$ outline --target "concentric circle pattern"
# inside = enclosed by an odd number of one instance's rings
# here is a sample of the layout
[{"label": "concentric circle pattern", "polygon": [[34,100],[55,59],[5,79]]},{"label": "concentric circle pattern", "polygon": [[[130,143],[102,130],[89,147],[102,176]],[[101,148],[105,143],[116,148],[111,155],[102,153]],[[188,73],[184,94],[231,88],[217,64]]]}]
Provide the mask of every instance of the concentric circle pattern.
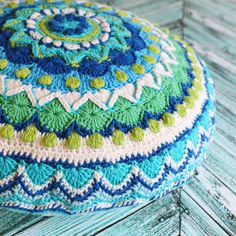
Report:
[{"label": "concentric circle pattern", "polygon": [[129,12],[114,9],[108,6],[82,1],[67,3],[57,1],[53,3],[27,1],[25,3],[2,6],[0,13],[0,206],[22,209],[33,212],[50,211],[73,213],[140,203],[161,197],[186,181],[203,160],[206,150],[206,145],[211,135],[214,123],[214,89],[205,64],[188,44],[176,36],[144,19]]}]

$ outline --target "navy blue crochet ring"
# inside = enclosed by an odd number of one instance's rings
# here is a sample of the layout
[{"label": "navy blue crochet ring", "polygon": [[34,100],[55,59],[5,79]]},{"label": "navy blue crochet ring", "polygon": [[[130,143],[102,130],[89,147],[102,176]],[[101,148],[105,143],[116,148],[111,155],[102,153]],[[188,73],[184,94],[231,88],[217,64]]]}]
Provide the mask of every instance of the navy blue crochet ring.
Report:
[{"label": "navy blue crochet ring", "polygon": [[156,25],[129,12],[114,9],[109,6],[83,1],[65,3],[60,1],[50,3],[41,1],[37,2],[27,0],[23,3],[5,4],[0,2],[0,207],[13,208],[30,212],[75,214],[75,213],[143,203],[163,196],[180,186],[190,178],[206,156],[207,144],[213,131],[215,121],[214,88],[205,64],[188,44],[179,37]]}]

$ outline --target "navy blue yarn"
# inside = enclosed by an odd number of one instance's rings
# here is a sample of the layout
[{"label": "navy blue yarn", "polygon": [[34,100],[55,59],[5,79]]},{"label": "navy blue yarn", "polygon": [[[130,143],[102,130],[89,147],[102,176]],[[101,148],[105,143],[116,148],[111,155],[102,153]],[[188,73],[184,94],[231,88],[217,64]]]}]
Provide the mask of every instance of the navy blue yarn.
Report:
[{"label": "navy blue yarn", "polygon": [[73,196],[71,194],[63,185],[63,183],[60,179],[58,183],[56,181],[50,184],[46,187],[33,193],[31,189],[27,185],[24,181],[22,175],[15,178],[15,180],[11,181],[7,184],[0,187],[0,193],[9,190],[11,191],[14,186],[20,184],[23,190],[28,194],[33,197],[41,195],[45,193],[54,189],[58,189],[62,192],[72,201],[77,201],[82,202],[86,200],[96,192],[101,189],[106,193],[112,196],[122,195],[139,183],[140,183],[146,188],[151,191],[159,187],[165,179],[169,173],[177,174],[181,172],[188,166],[189,162],[192,158],[196,159],[200,156],[202,151],[203,145],[209,139],[206,135],[201,135],[200,147],[196,155],[192,150],[188,149],[187,152],[187,156],[185,161],[177,170],[172,167],[165,164],[163,173],[160,179],[154,184],[150,185],[146,182],[139,176],[133,176],[127,184],[119,189],[113,190],[108,187],[103,185],[101,181],[98,182],[95,180],[91,187],[89,187],[87,191],[82,194],[77,194]]},{"label": "navy blue yarn", "polygon": [[[50,160],[47,158],[46,160],[41,162],[42,163],[47,164],[55,168],[59,165],[63,166],[64,168],[83,167],[93,169],[97,166],[107,167],[108,166],[113,165],[113,163],[112,162],[102,161],[91,162],[82,164],[75,165],[74,163],[70,163],[67,161],[69,160],[65,161],[60,160],[55,162],[55,161]],[[129,164],[133,162],[134,160],[138,162],[140,162],[152,156],[156,156],[164,149],[169,147],[174,143],[165,143],[167,144],[163,144],[149,155],[142,155],[138,154],[135,156],[136,155],[127,156],[117,162],[118,163],[125,163]],[[201,118],[203,113],[207,111],[206,110],[207,106],[210,101],[208,99],[203,106],[202,111],[202,113],[197,117],[196,118],[193,125],[191,129],[187,129],[177,136],[175,140],[172,141],[176,142],[182,138],[189,133],[196,127],[197,123]],[[13,154],[7,156],[17,161],[21,161],[23,160],[27,163],[35,163],[35,161],[32,157],[32,155],[28,155],[24,154],[22,156],[21,152]],[[215,123],[215,117],[211,118],[211,121],[214,126]],[[0,152],[0,156],[5,156],[3,152]]]},{"label": "navy blue yarn", "polygon": [[[69,73],[72,71],[77,70],[81,73],[86,75],[95,76],[101,76],[107,73],[109,66],[113,64],[119,66],[127,66],[131,65],[135,63],[136,59],[134,52],[142,49],[146,47],[145,43],[139,35],[140,29],[126,22],[125,21],[124,26],[132,33],[130,38],[126,38],[127,43],[129,44],[131,48],[124,52],[116,50],[111,50],[109,55],[111,60],[100,63],[91,59],[84,59],[80,64],[80,68],[75,68],[71,66],[65,64],[64,60],[60,58],[53,57],[43,58],[36,58],[32,57],[30,48],[26,46],[22,47],[15,46],[17,47],[12,48],[9,43],[9,38],[12,36],[13,32],[6,30],[0,32],[0,46],[4,47],[8,60],[16,64],[27,64],[35,63],[39,66],[46,72],[52,74]],[[78,17],[68,13],[65,17],[61,15],[56,15],[48,24],[53,30],[67,34],[77,34],[82,32],[81,30],[85,29],[88,25],[85,17]],[[64,29],[59,23],[64,21],[66,17],[70,20],[77,20],[80,22],[81,26],[75,29]],[[2,22],[7,19],[12,17],[11,15],[7,15]],[[51,47],[50,43],[47,47]]]},{"label": "navy blue yarn", "polygon": [[4,47],[9,47],[10,45],[8,41],[8,39],[12,36],[12,32],[8,30],[4,30],[6,31],[0,31],[1,32],[0,35],[0,45]]},{"label": "navy blue yarn", "polygon": [[83,74],[89,75],[94,77],[98,76],[102,76],[103,75],[108,71],[108,67],[110,63],[109,61],[104,61],[100,63],[96,61],[88,59],[84,59],[80,64],[80,66],[78,70],[80,72]]},{"label": "navy blue yarn", "polygon": [[[24,208],[18,206],[14,206],[8,207],[10,206],[3,206],[0,202],[1,207],[8,209],[12,209],[13,208],[19,210],[23,212],[28,212],[33,213],[40,214],[48,212],[54,212],[62,214],[71,215],[77,214],[78,213],[74,211],[72,212],[66,210],[62,207],[59,204],[59,206],[48,209],[39,209],[35,210]],[[93,207],[93,211],[95,211],[108,210],[112,208],[116,208],[121,207],[116,205],[115,206],[116,202],[109,207],[103,207],[97,208],[99,207]],[[184,182],[188,181],[191,177],[186,180],[179,181],[171,190],[168,190],[163,194],[166,195],[170,193],[175,189],[181,186]],[[123,203],[122,206],[131,206],[136,204],[138,203],[134,200],[135,201],[130,201],[127,203]],[[158,199],[164,195],[160,196],[160,195],[156,197],[153,197],[149,200],[152,201]],[[89,211],[91,210],[87,210],[85,212]]]},{"label": "navy blue yarn", "polygon": [[23,47],[18,47],[16,51],[16,48],[8,47],[7,47],[5,52],[6,52],[7,59],[13,63],[18,64],[27,64],[27,65],[35,62],[36,61],[31,55],[31,49],[26,46],[21,46]]},{"label": "navy blue yarn", "polygon": [[[64,15],[58,14],[48,22],[48,27],[53,31],[58,33],[62,33],[64,35],[69,35],[80,34],[86,29],[90,26],[89,25],[85,17],[83,16],[77,16],[71,13],[69,14]],[[66,27],[61,23],[70,22],[74,22],[72,21],[77,22],[77,27],[71,28]]]},{"label": "navy blue yarn", "polygon": [[60,58],[55,57],[51,57],[49,58],[43,58],[39,60],[38,61],[38,65],[46,72],[50,74],[60,74],[65,73],[65,74],[69,73],[73,70],[71,66],[65,64],[64,60]]},{"label": "navy blue yarn", "polygon": [[136,58],[133,51],[132,50],[128,50],[124,52],[120,51],[113,49],[115,50],[111,50],[109,56],[110,54],[110,57],[112,64],[119,66],[128,66],[134,64],[136,60]]},{"label": "navy blue yarn", "polygon": [[[152,114],[146,111],[145,110],[143,118],[139,124],[134,126],[130,125],[121,124],[116,120],[112,120],[106,129],[100,131],[99,133],[104,137],[108,137],[112,135],[114,129],[118,129],[125,133],[127,133],[133,128],[138,126],[144,129],[149,127],[148,123],[148,119],[152,118],[158,120],[159,120],[164,112],[168,112],[173,113],[176,109],[175,105],[183,103],[184,96],[188,96],[189,94],[187,90],[191,87],[191,82],[194,78],[192,68],[189,68],[187,71],[190,80],[187,84],[182,83],[182,97],[175,97],[169,96],[169,106],[161,113],[156,114]],[[89,130],[80,126],[74,121],[66,130],[60,131],[55,132],[59,138],[66,138],[70,135],[73,130],[80,134],[83,137],[87,137],[85,136],[90,135],[94,132],[91,130]],[[35,114],[27,121],[22,123],[16,124],[12,124],[18,132],[19,131],[25,128],[31,124],[34,123],[38,129],[42,132],[53,132],[45,126],[41,126],[39,118],[37,114]],[[0,123],[11,123],[4,114],[0,108]],[[207,77],[204,65],[202,64],[205,77]],[[59,70],[63,70],[63,68],[66,73],[66,68],[61,67]],[[184,50],[184,54],[187,61],[187,54]],[[47,70],[51,69],[47,66]],[[94,67],[91,65],[90,69]],[[50,66],[50,63],[47,65]],[[53,57],[52,60],[53,62]],[[98,64],[99,67],[99,63]]]},{"label": "navy blue yarn", "polygon": [[127,22],[124,22],[123,24],[132,34],[131,38],[126,38],[126,42],[134,49],[137,50],[141,50],[145,48],[146,46],[146,45],[142,38],[139,36],[140,30],[138,27],[136,27],[133,25]]},{"label": "navy blue yarn", "polygon": [[56,14],[58,15],[55,15],[53,19],[57,22],[55,23],[62,23],[66,20],[65,19],[64,15],[60,14]]},{"label": "navy blue yarn", "polygon": [[59,23],[55,20],[53,19],[48,22],[48,27],[53,31],[58,33],[62,33],[64,29],[65,28],[58,24]]},{"label": "navy blue yarn", "polygon": [[128,30],[134,34],[137,34],[135,35],[139,34],[140,30],[138,27],[136,27],[133,25],[127,22],[124,22],[123,24]]},{"label": "navy blue yarn", "polygon": [[34,62],[35,62],[35,59],[29,55],[31,55],[30,47],[29,49],[27,46],[24,46],[16,48],[17,47],[12,48],[10,45],[9,39],[12,35],[12,32],[7,30],[5,31],[0,31],[0,46],[4,47],[5,48],[5,52],[8,59],[10,61],[17,64],[30,64]]},{"label": "navy blue yarn", "polygon": [[141,50],[145,48],[146,48],[146,44],[143,40],[139,35],[134,35],[130,38],[126,38],[126,42],[131,46],[129,47],[133,47],[131,48],[137,50]]}]

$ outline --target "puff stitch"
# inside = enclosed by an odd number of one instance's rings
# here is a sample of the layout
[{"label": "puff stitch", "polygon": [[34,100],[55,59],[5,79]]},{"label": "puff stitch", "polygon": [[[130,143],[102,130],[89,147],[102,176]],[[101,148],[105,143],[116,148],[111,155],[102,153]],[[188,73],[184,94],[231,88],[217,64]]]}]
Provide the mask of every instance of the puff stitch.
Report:
[{"label": "puff stitch", "polygon": [[206,156],[206,146],[214,130],[215,118],[214,89],[212,80],[205,64],[189,45],[180,38],[146,20],[131,13],[100,4],[83,1],[54,1],[48,0],[37,2],[27,0],[4,6],[0,14],[0,180],[0,206],[35,212],[60,212],[70,214],[146,202],[161,197],[181,185],[191,177]]}]

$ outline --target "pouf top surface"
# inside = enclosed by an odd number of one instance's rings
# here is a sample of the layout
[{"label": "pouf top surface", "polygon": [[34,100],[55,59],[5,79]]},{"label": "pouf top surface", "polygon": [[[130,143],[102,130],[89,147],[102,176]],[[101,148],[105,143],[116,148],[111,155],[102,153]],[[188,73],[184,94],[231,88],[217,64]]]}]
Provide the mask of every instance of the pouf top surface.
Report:
[{"label": "pouf top surface", "polygon": [[[94,198],[98,208],[110,207],[116,204],[113,200],[105,201],[107,194],[111,197],[125,193],[140,184],[151,191],[164,181],[168,173],[176,174],[182,171],[183,165],[190,163],[185,159],[192,155],[200,156],[201,144],[207,141],[210,136],[213,119],[213,89],[204,63],[187,44],[178,37],[170,34],[156,25],[129,12],[118,10],[101,4],[79,1],[68,3],[57,2],[53,3],[26,1],[12,8],[8,6],[0,10],[0,153],[0,165],[5,168],[0,174],[0,178],[7,178],[12,172],[21,177],[29,190],[28,195],[35,197],[52,193],[49,187],[56,183],[56,190],[67,196],[66,200],[46,196],[43,203],[38,197],[33,203],[28,200],[21,205],[22,199],[16,197],[21,208],[28,208],[33,205],[32,209],[61,209],[71,212],[92,209],[92,203],[88,203],[89,196]],[[144,190],[140,196],[136,193],[116,202],[123,205],[143,199]],[[151,199],[164,193],[159,192],[145,198]],[[187,171],[191,172],[196,167],[194,163]],[[183,177],[179,176],[176,180],[176,187]],[[69,204],[74,201],[79,201],[73,207]],[[170,182],[169,190],[174,186],[174,182]],[[52,205],[59,201],[62,206]],[[1,203],[1,181],[0,183],[0,205]],[[100,192],[98,199],[95,192]],[[83,205],[84,199],[88,202]]]},{"label": "pouf top surface", "polygon": [[[188,65],[181,47],[174,41],[148,21],[139,18],[133,14],[113,9],[106,6],[83,2],[69,5],[64,3],[52,4],[22,5],[2,17],[1,24],[2,32],[0,38],[2,49],[0,56],[1,60],[2,100],[2,106],[5,119],[9,125],[4,132],[6,136],[11,136],[12,125],[18,132],[24,130],[23,140],[25,144],[37,142],[35,125],[40,132],[47,136],[38,142],[38,146],[49,147],[76,149],[82,145],[80,139],[91,135],[90,148],[98,148],[104,146],[104,137],[113,137],[115,128],[115,146],[121,146],[124,142],[124,134],[134,130],[134,139],[141,142],[143,138],[143,128],[148,127],[147,118],[157,118],[165,112],[171,110],[170,100],[177,100],[182,91],[181,83],[190,84],[192,79],[185,73]],[[73,139],[66,145],[62,143],[58,144],[58,139],[69,138]],[[155,120],[151,121],[155,127]]]},{"label": "pouf top surface", "polygon": [[[1,38],[9,49],[7,55],[15,70],[18,63],[30,65],[22,72],[14,75],[10,70],[7,75],[21,78],[23,84],[32,86],[39,89],[46,88],[52,93],[68,94],[73,91],[76,95],[89,97],[88,94],[100,94],[101,98],[99,99],[101,104],[96,104],[103,109],[109,109],[106,103],[105,94],[114,92],[114,89],[122,88],[127,84],[134,83],[141,78],[147,73],[152,71],[155,65],[160,59],[160,55],[162,50],[159,39],[152,31],[152,25],[141,21],[134,16],[121,11],[116,11],[109,7],[81,3],[69,6],[65,4],[50,5],[38,4],[29,8],[20,8],[10,13],[3,21],[2,26],[4,33]],[[69,109],[71,111],[77,110],[82,103]],[[49,76],[45,78],[40,80],[40,76]]]}]

